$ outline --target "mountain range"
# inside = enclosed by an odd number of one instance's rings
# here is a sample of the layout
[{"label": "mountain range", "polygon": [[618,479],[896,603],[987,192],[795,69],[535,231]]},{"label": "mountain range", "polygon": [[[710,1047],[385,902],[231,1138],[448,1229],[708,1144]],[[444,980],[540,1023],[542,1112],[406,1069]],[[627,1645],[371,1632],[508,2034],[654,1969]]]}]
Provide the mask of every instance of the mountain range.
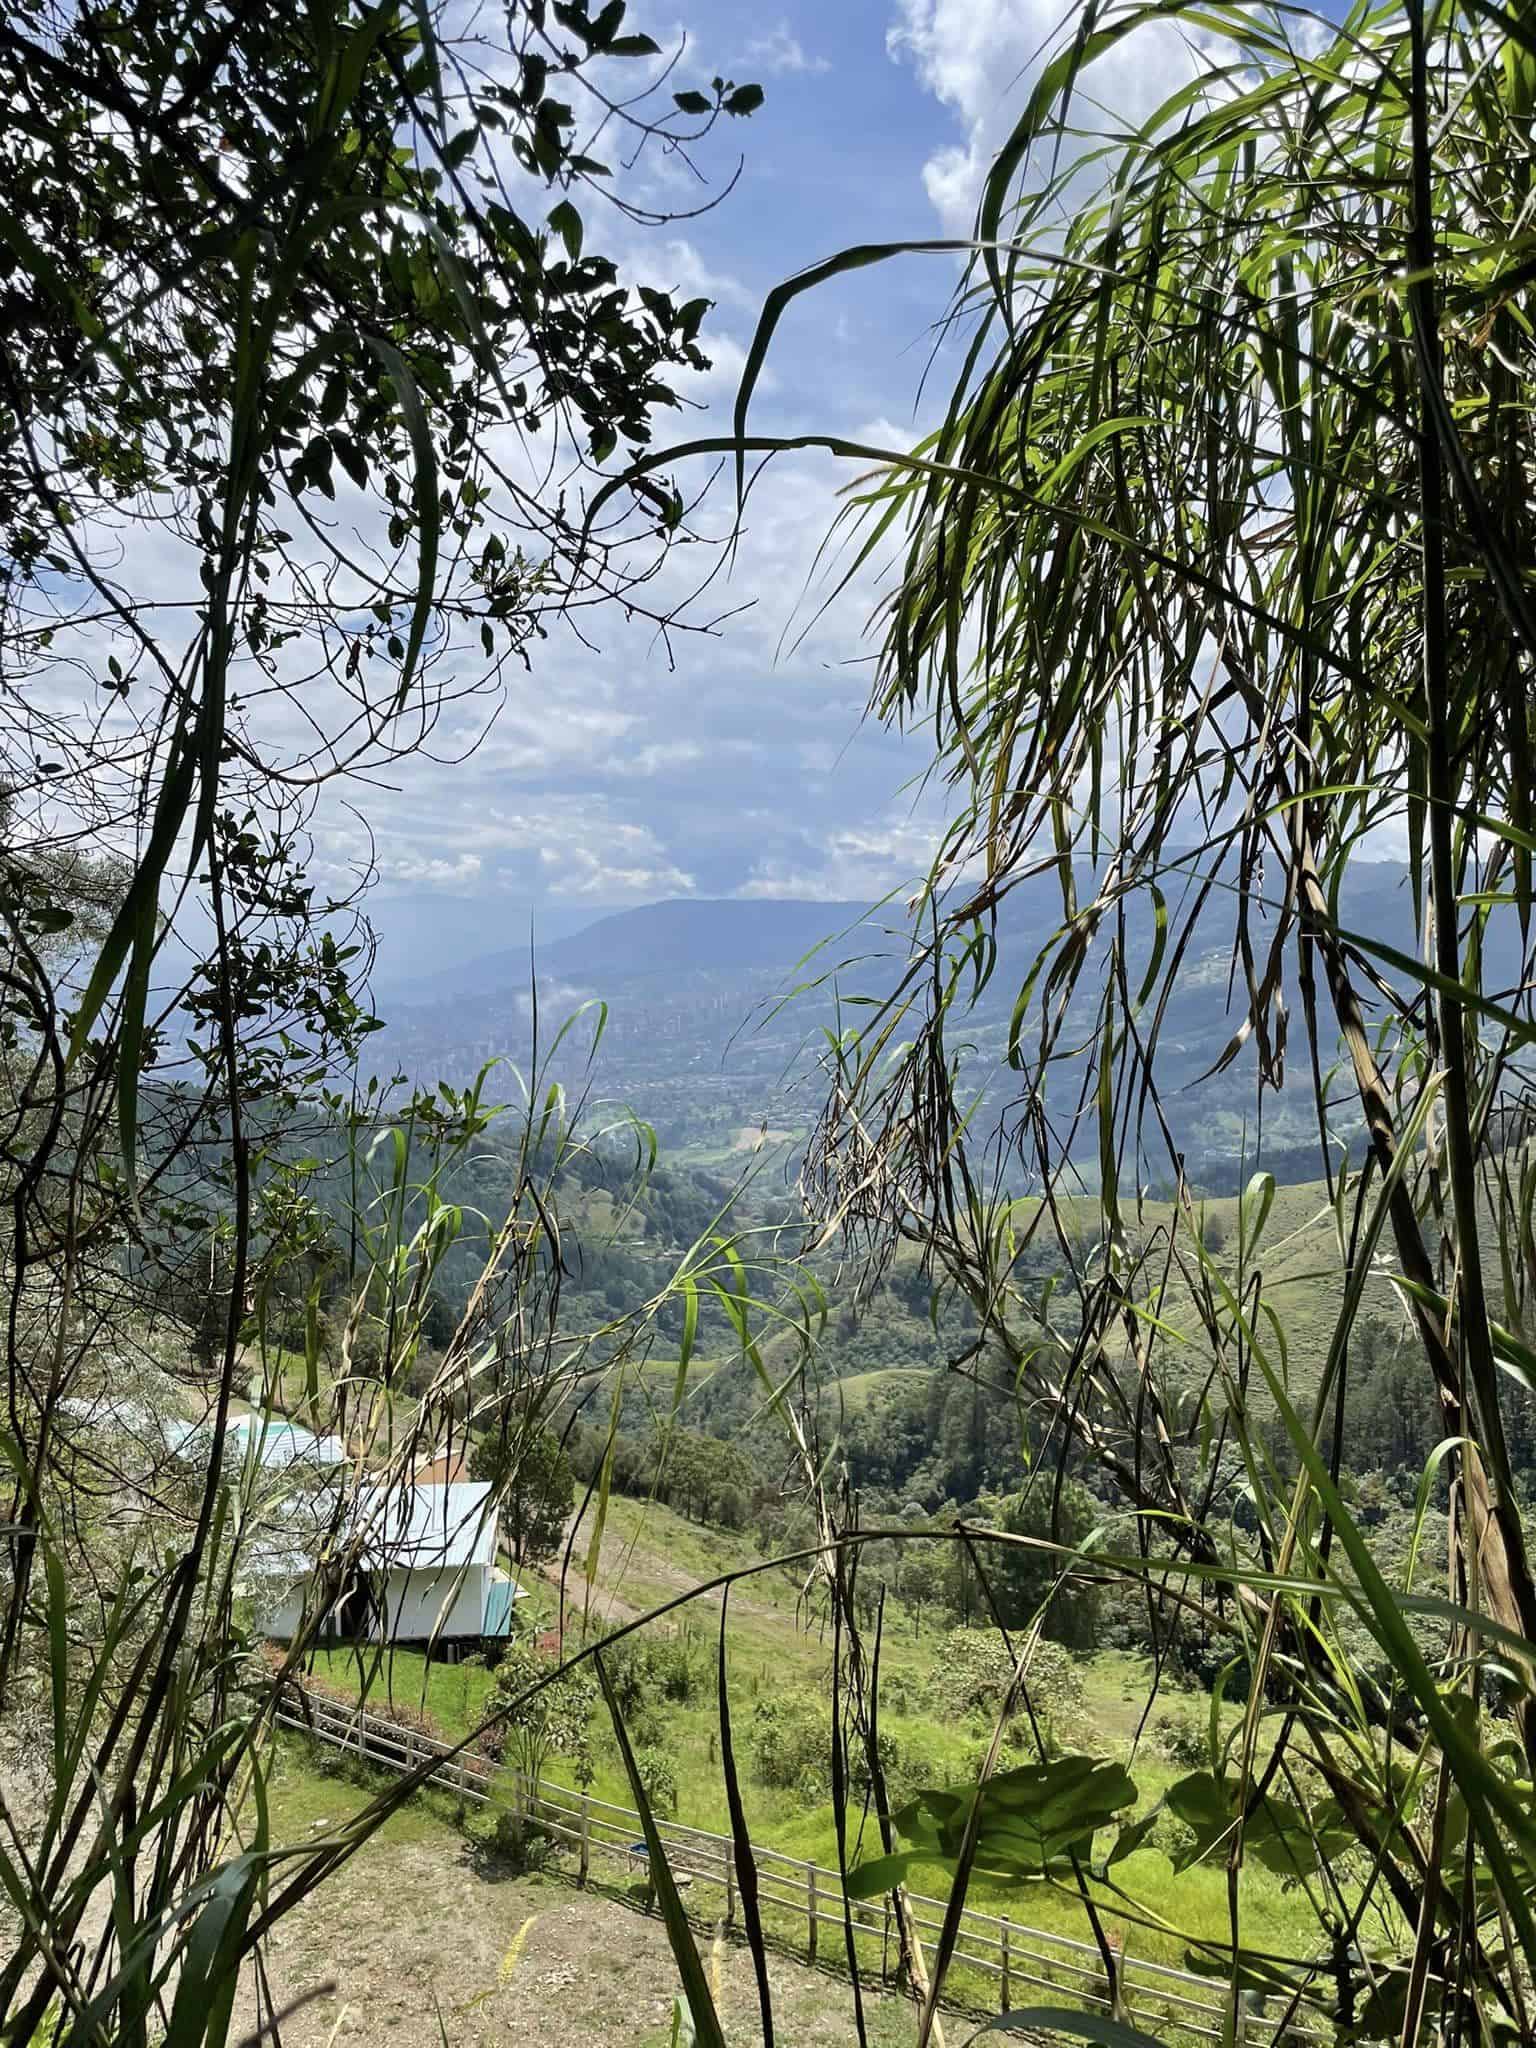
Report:
[{"label": "mountain range", "polygon": [[499,996],[528,989],[532,966],[541,978],[605,991],[620,984],[738,973],[784,973],[815,948],[823,947],[829,961],[839,936],[858,930],[858,947],[889,952],[892,942],[863,903],[789,899],[680,899],[666,900],[600,915],[575,931],[550,938],[530,949],[527,943],[437,966],[422,976],[393,980],[395,1001],[416,1004]]},{"label": "mountain range", "polygon": [[[531,968],[546,1022],[595,997],[609,1005],[600,1082],[653,1121],[669,1143],[726,1154],[756,1125],[801,1129],[822,1031],[832,1021],[832,985],[843,998],[886,993],[898,982],[911,937],[904,906],[784,899],[687,899],[613,912],[540,945],[500,949],[399,981],[400,997],[387,1004],[383,1056],[422,1078],[467,1079],[489,1057],[525,1058],[531,1042]],[[1232,895],[1216,891],[1190,944],[1161,961],[1174,976],[1159,1028],[1159,1069],[1177,1139],[1195,1157],[1238,1160],[1251,1152],[1256,1106],[1252,1045],[1215,1071],[1243,1015],[1244,994],[1232,964]],[[996,973],[962,1031],[978,1074],[1003,1063],[1013,1003],[1040,952],[1062,925],[1061,894],[1055,873],[1045,871],[1014,887],[998,908]],[[1358,861],[1347,873],[1338,913],[1342,926],[1407,954],[1416,950],[1409,873],[1400,863]],[[1273,1149],[1312,1148],[1315,1119],[1308,1077],[1265,1105],[1266,1143]],[[1133,987],[1150,966],[1158,935],[1151,898],[1144,891],[1126,909],[1125,946]],[[1516,973],[1513,921],[1493,919],[1485,938],[1490,986]],[[1094,955],[1107,952],[1107,928],[1086,962],[1067,1032],[1090,1023],[1103,978]],[[1253,905],[1254,949],[1261,957],[1274,912]],[[1171,929],[1182,921],[1179,901],[1167,881]],[[1071,1074],[1058,1071],[1058,1087],[1072,1094]],[[1092,877],[1082,876],[1079,900],[1087,900]]]}]

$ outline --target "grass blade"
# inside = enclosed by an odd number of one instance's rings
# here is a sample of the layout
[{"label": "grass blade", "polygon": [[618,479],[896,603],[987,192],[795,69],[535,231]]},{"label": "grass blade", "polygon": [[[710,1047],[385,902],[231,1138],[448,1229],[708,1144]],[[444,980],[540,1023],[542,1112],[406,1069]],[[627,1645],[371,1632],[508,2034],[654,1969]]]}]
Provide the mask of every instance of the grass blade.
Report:
[{"label": "grass blade", "polygon": [[722,1768],[729,1812],[733,1859],[744,1930],[753,1961],[758,1994],[764,2048],[774,2048],[773,2008],[765,1938],[761,1914],[757,1867],[746,1820],[734,1750],[727,1677],[727,1619],[729,1588],[725,1590],[721,1604],[718,1667],[718,1700]]},{"label": "grass blade", "polygon": [[646,1842],[651,1880],[663,1917],[700,2048],[726,2048],[706,1974],[674,1880],[618,1703],[600,1653],[592,1661],[606,1700]]}]

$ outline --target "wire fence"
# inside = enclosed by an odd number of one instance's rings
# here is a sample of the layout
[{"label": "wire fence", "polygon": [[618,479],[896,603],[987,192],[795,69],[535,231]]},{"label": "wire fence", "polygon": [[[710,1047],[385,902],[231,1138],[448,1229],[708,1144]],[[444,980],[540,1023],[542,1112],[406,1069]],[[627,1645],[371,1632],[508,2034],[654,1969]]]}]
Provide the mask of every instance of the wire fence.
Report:
[{"label": "wire fence", "polygon": [[[1238,1994],[1214,1980],[1120,1950],[1111,1954],[1118,1985],[1113,1988],[1098,1946],[968,1906],[961,1913],[952,1967],[960,1969],[970,2002],[1012,2011],[1021,2001],[1112,2014],[1150,2031],[1265,2048],[1332,2039],[1320,2011],[1293,2012],[1291,2000]],[[521,1773],[477,1755],[454,1755],[448,1745],[347,1703],[297,1686],[277,1714],[278,1724],[372,1765],[403,1774],[436,1757],[429,1780],[474,1805],[497,1804],[546,1835],[574,1858],[583,1885],[598,1857],[648,1886],[649,1861],[638,1811],[586,1794],[529,1782]],[[759,1906],[773,1937],[815,1962],[829,1939],[844,1965],[851,1947],[862,1978],[889,1985],[898,1978],[899,1932],[890,1897],[878,1903],[846,1897],[839,1873],[753,1842]],[[653,1815],[672,1873],[685,1888],[707,1887],[718,1910],[703,1915],[738,1931],[740,1887],[732,1839]],[[905,1894],[912,1928],[925,1943],[939,1940],[946,1902],[909,1890]]]}]

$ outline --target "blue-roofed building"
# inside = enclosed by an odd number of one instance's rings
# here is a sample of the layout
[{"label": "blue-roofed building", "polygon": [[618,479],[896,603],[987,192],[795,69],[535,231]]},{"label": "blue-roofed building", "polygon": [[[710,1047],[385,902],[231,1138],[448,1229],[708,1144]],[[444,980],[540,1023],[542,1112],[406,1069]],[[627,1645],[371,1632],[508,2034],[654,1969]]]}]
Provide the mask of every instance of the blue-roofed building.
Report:
[{"label": "blue-roofed building", "polygon": [[[285,1470],[296,1467],[323,1473],[347,1463],[348,1451],[340,1437],[319,1435],[286,1417],[272,1413],[251,1413],[232,1418],[226,1428],[224,1454],[226,1462],[238,1464],[251,1460],[266,1470]],[[209,1419],[194,1423],[182,1422],[166,1427],[174,1432],[173,1447],[179,1456],[190,1460],[207,1457],[213,1443],[213,1425]]]}]

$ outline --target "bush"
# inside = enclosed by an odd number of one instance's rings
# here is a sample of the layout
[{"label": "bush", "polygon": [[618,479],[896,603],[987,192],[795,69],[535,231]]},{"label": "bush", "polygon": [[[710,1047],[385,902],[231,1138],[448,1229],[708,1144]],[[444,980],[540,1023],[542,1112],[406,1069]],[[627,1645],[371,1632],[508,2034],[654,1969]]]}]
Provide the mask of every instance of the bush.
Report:
[{"label": "bush", "polygon": [[692,1630],[687,1628],[642,1641],[638,1636],[627,1637],[602,1651],[602,1661],[619,1707],[627,1723],[658,1699],[689,1705],[710,1690],[712,1667]]},{"label": "bush", "polygon": [[[963,1628],[950,1631],[944,1640],[929,1694],[934,1710],[951,1722],[975,1713],[993,1721],[1001,1709],[1014,1673],[1014,1663],[998,1630]],[[1048,1750],[1093,1748],[1094,1742],[1086,1695],[1076,1661],[1062,1645],[1041,1638],[1031,1653],[1027,1675],[1028,1700]],[[1020,1705],[1006,1738],[1013,1748],[1036,1747],[1030,1716]]]},{"label": "bush", "polygon": [[909,1714],[921,1711],[926,1703],[927,1690],[920,1680],[900,1671],[893,1671],[888,1675],[882,1675],[879,1697],[881,1713]]},{"label": "bush", "polygon": [[930,1688],[931,1703],[946,1717],[958,1717],[979,1710],[996,1714],[1012,1677],[1014,1666],[1000,1632],[991,1629],[959,1628],[949,1631],[941,1646]]},{"label": "bush", "polygon": [[[909,1738],[898,1739],[888,1728],[882,1726],[878,1738],[878,1752],[888,1800],[892,1808],[900,1807],[919,1791],[937,1781],[937,1768],[925,1752],[913,1749]],[[848,1773],[853,1792],[862,1800],[872,1787],[867,1752],[861,1742],[849,1746]]]},{"label": "bush", "polygon": [[646,1648],[635,1634],[603,1648],[601,1654],[602,1664],[621,1714],[627,1723],[640,1709],[645,1699],[648,1686]]},{"label": "bush", "polygon": [[678,1787],[674,1768],[667,1752],[652,1746],[635,1749],[634,1756],[637,1772],[651,1806],[659,1812],[675,1815],[678,1801]]},{"label": "bush", "polygon": [[536,1785],[550,1754],[574,1754],[586,1741],[588,1723],[597,1697],[597,1681],[586,1666],[562,1669],[530,1643],[521,1640],[510,1645],[495,1678],[487,1707],[503,1718],[486,1733],[485,1748],[496,1756],[498,1738],[503,1746],[499,1752]]},{"label": "bush", "polygon": [[[754,1709],[746,1743],[750,1772],[759,1783],[772,1788],[792,1790],[809,1805],[828,1801],[832,1792],[830,1719],[826,1703],[811,1693],[792,1693],[761,1700]],[[879,1758],[891,1806],[900,1806],[922,1787],[936,1782],[937,1768],[928,1757],[884,1726],[878,1737]],[[861,1801],[871,1789],[870,1762],[861,1741],[852,1740],[846,1753],[849,1793]]]},{"label": "bush", "polygon": [[485,1852],[498,1864],[516,1874],[532,1873],[544,1869],[556,1847],[554,1840],[537,1822],[508,1808],[497,1808],[484,1841]]},{"label": "bush", "polygon": [[750,1501],[744,1489],[737,1484],[725,1484],[715,1499],[715,1511],[717,1524],[728,1531],[740,1531],[746,1527],[750,1516]]},{"label": "bush", "polygon": [[825,1798],[830,1786],[830,1729],[826,1706],[808,1692],[790,1692],[759,1699],[753,1711],[746,1744],[752,1774],[760,1784],[773,1788],[805,1790],[807,1779],[816,1786],[814,1797]]},{"label": "bush", "polygon": [[647,1677],[666,1700],[682,1704],[691,1703],[705,1693],[709,1686],[709,1668],[691,1633],[686,1631],[661,1637],[649,1646],[646,1657]]},{"label": "bush", "polygon": [[1160,1710],[1152,1719],[1148,1731],[1148,1743],[1154,1754],[1172,1764],[1189,1769],[1203,1769],[1209,1766],[1208,1730],[1205,1719],[1187,1707],[1177,1706]]},{"label": "bush", "polygon": [[662,1716],[653,1703],[647,1701],[632,1713],[624,1716],[625,1728],[633,1748],[661,1748],[666,1742],[666,1727]]}]

